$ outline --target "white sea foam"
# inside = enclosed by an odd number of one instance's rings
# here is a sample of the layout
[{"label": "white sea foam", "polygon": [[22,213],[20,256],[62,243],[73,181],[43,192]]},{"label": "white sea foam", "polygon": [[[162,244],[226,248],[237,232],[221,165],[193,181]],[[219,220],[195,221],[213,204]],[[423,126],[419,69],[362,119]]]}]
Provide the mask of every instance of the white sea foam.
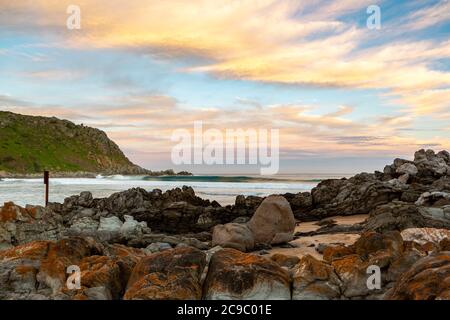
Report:
[{"label": "white sea foam", "polygon": [[[224,205],[234,203],[236,195],[242,194],[247,196],[249,195],[266,196],[270,194],[285,193],[289,192],[294,193],[311,190],[319,181],[313,179],[304,181],[300,179],[261,181],[250,179],[248,180],[252,182],[228,182],[206,181],[162,181],[157,178],[150,178],[154,180],[146,180],[146,178],[141,176],[124,176],[116,175],[114,176],[99,176],[95,179],[91,178],[54,178],[50,180],[50,201],[55,202],[63,202],[64,198],[69,196],[78,194],[83,191],[91,191],[94,197],[107,197],[113,193],[129,189],[135,187],[139,187],[149,190],[157,188],[164,191],[170,189],[187,185],[193,187],[197,195],[204,198],[215,200]],[[11,201],[23,206],[27,204],[37,204],[42,205],[44,200],[44,187],[42,179],[3,179],[0,183],[0,203]]]}]

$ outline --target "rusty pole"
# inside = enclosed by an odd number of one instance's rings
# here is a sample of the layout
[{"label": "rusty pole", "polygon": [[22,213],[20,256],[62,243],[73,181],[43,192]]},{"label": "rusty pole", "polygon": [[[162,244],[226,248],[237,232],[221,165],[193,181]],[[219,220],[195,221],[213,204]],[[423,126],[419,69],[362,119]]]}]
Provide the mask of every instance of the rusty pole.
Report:
[{"label": "rusty pole", "polygon": [[49,171],[44,171],[44,176],[45,192],[45,205],[47,208],[48,203],[49,193]]}]

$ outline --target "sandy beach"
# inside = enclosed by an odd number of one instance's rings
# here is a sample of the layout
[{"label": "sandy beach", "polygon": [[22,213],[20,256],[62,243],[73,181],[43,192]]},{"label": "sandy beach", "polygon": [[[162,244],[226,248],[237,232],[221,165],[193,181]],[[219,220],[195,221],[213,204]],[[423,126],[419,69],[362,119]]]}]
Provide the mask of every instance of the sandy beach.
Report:
[{"label": "sandy beach", "polygon": [[[318,259],[322,259],[322,254],[317,251],[316,248],[319,244],[338,244],[351,245],[361,236],[358,234],[338,233],[336,234],[328,234],[309,236],[304,236],[290,242],[296,248],[281,248],[279,247],[269,250],[269,254],[272,255],[276,253],[280,253],[285,255],[296,256],[300,258],[308,254]],[[351,225],[363,222],[369,215],[355,215],[353,216],[335,216],[330,218],[336,221],[336,225]],[[315,231],[321,227],[317,225],[317,221],[311,222],[302,222],[298,223],[295,229],[295,232],[306,232]]]}]

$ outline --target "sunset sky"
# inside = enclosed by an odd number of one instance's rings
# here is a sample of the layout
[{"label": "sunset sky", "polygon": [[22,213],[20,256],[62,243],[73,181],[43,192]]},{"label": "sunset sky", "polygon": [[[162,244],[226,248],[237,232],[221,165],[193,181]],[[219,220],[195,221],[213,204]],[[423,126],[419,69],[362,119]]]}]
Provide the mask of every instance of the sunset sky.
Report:
[{"label": "sunset sky", "polygon": [[[281,172],[353,172],[378,169],[395,157],[410,157],[419,148],[450,149],[450,1],[408,1],[320,0],[303,1],[275,0],[248,1],[214,0],[207,1],[77,0],[0,0],[0,109],[31,115],[55,116],[103,129],[133,161],[150,169],[174,168],[170,158],[172,131],[178,128],[192,129],[194,121],[202,120],[206,128],[278,128],[280,133]],[[81,30],[70,30],[66,28],[67,8],[71,3],[81,7]],[[381,30],[367,29],[367,7],[374,4],[381,8]],[[247,167],[177,167],[195,172],[245,172]]]}]

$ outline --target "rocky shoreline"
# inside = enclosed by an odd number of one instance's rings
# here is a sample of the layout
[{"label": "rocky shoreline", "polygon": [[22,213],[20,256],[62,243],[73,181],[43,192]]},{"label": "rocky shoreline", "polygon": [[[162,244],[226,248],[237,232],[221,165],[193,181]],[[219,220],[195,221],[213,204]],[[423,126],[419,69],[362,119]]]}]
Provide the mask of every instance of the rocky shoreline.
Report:
[{"label": "rocky shoreline", "polygon": [[[89,191],[68,198],[62,203],[51,203],[48,207],[30,206],[23,208],[7,202],[0,209],[0,299],[300,299],[450,299],[450,154],[446,151],[418,150],[413,161],[397,159],[381,172],[359,174],[351,178],[325,180],[309,192],[270,196],[266,198],[238,196],[234,205],[222,206],[216,202],[199,198],[190,186],[166,191],[135,188],[114,194],[107,198],[94,199]],[[69,276],[66,268],[76,265],[81,271],[81,288],[69,290],[66,283]],[[370,289],[367,284],[369,266],[378,266],[382,272],[380,289]],[[305,237],[323,239],[324,234],[330,236],[331,242],[311,243],[309,250],[314,249],[317,255],[309,255],[299,240]],[[363,216],[364,220],[351,224],[336,223],[334,216],[357,216]],[[313,231],[297,231],[301,226],[313,222],[319,226]],[[341,235],[353,241],[339,241]]]}]

